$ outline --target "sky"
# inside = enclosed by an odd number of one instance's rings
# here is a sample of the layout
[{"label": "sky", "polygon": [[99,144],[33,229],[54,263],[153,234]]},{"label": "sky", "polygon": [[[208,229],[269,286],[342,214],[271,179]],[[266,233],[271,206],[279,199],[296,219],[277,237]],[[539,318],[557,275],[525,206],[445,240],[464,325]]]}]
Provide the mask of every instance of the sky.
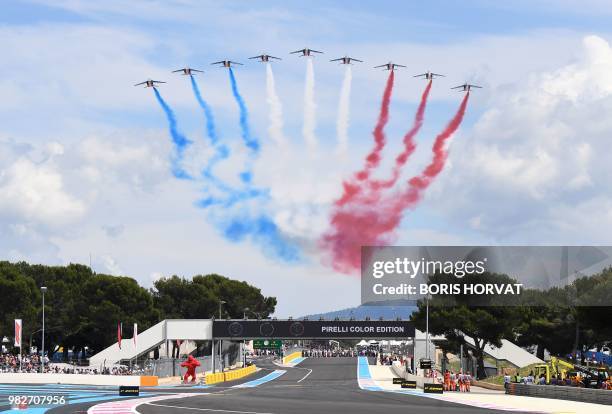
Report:
[{"label": "sky", "polygon": [[[609,153],[612,122],[606,115],[612,108],[612,54],[609,24],[612,8],[607,1],[437,1],[423,2],[273,1],[117,1],[38,0],[7,2],[0,17],[0,97],[0,259],[50,264],[91,263],[95,271],[134,277],[147,288],[162,276],[217,273],[254,284],[278,300],[277,317],[309,315],[359,304],[359,276],[335,272],[318,241],[329,226],[330,207],[340,194],[342,180],[351,176],[372,146],[372,133],[388,73],[372,67],[392,60],[408,67],[397,71],[380,174],[385,176],[410,124],[425,82],[412,76],[430,70],[447,75],[434,82],[417,150],[404,170],[403,179],[419,172],[431,157],[431,143],[456,110],[462,95],[448,88],[469,81],[485,87],[471,94],[465,120],[450,142],[448,164],[417,206],[406,213],[393,241],[401,245],[434,245],[609,244],[612,227],[612,166]],[[217,194],[200,174],[215,153],[188,79],[170,71],[187,66],[205,70],[196,80],[214,115],[218,138],[232,155],[216,164],[215,174],[225,183],[262,193],[232,205],[203,207],[201,201]],[[178,179],[172,172],[177,160],[163,112],[150,89],[132,86],[149,78],[166,81],[158,90],[174,112],[180,132],[191,142],[180,162],[186,173],[198,179]],[[346,150],[338,151],[337,116],[345,68],[328,60],[347,54],[365,62],[353,65]],[[259,154],[251,154],[243,143],[239,109],[231,90],[227,70],[209,64],[227,58],[245,64],[235,68],[236,82],[247,109],[251,137],[260,142]],[[283,58],[272,65],[283,131],[272,128],[265,65],[246,58],[265,52]],[[277,232],[278,240],[251,233],[244,238],[228,232],[227,220],[245,214]],[[313,58],[312,98],[305,103],[306,60],[288,53],[308,46],[326,53]],[[317,144],[313,150],[303,135],[306,119]],[[252,168],[251,183],[240,182],[239,173]],[[271,248],[279,239],[296,251]]]}]

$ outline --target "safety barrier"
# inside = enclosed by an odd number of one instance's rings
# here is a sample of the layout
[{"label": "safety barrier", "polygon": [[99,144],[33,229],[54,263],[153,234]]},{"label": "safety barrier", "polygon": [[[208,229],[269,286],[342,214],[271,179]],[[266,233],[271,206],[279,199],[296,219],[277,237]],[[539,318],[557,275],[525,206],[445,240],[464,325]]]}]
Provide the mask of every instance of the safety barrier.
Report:
[{"label": "safety barrier", "polygon": [[294,352],[282,358],[283,365],[284,364],[288,363],[298,358],[301,358],[302,356],[302,352],[300,351],[296,352]]},{"label": "safety barrier", "polygon": [[205,379],[205,383],[208,384],[212,384],[222,382],[224,382],[225,378],[224,373],[209,373],[211,374],[206,374]]},{"label": "safety barrier", "polygon": [[535,397],[567,400],[600,404],[612,405],[612,392],[607,390],[592,389],[567,386],[539,385],[530,385],[514,383],[510,383],[506,390],[506,394]]},{"label": "safety barrier", "polygon": [[393,363],[391,368],[395,375],[406,380],[411,381],[415,381],[418,388],[424,388],[424,383],[436,383],[432,378],[427,378],[411,374],[405,371],[405,367],[397,363]]},{"label": "safety barrier", "polygon": [[230,371],[224,372],[206,374],[205,379],[205,383],[209,385],[222,382],[233,381],[244,377],[250,375],[256,371],[256,365],[250,365],[250,366]]},{"label": "safety barrier", "polygon": [[159,384],[157,376],[140,376],[140,386],[156,386]]},{"label": "safety barrier", "polygon": [[0,384],[62,384],[85,385],[95,385],[118,386],[122,385],[129,386],[154,386],[158,385],[158,376],[149,376],[95,375],[83,374],[29,373],[0,373]]},{"label": "safety barrier", "polygon": [[250,366],[230,371],[224,373],[225,377],[224,381],[233,381],[242,378],[255,372],[256,368],[255,364]]}]

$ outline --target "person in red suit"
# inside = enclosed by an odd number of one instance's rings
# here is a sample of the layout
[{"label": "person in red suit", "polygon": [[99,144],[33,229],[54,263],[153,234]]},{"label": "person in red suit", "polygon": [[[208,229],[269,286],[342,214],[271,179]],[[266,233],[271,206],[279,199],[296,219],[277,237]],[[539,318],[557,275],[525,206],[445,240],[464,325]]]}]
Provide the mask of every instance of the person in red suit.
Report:
[{"label": "person in red suit", "polygon": [[184,384],[188,382],[188,378],[190,377],[192,378],[191,382],[195,384],[196,378],[196,372],[195,374],[196,367],[200,366],[200,362],[191,355],[189,355],[187,359],[187,360],[182,363],[181,362],[181,367],[183,367],[187,368],[187,371],[184,376],[183,380]]}]

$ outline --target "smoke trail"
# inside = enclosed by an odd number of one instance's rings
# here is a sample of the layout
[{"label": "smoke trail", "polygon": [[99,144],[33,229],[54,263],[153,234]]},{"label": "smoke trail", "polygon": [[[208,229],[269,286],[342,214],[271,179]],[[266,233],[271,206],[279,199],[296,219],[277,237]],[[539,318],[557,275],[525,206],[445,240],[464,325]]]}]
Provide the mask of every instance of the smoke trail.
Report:
[{"label": "smoke trail", "polygon": [[306,142],[311,151],[315,150],[317,146],[317,139],[315,135],[316,121],[316,108],[314,96],[314,89],[315,85],[314,70],[312,58],[307,57],[307,61],[304,94],[304,116],[302,132]]},{"label": "smoke trail", "polygon": [[336,128],[337,128],[338,148],[338,154],[346,154],[348,143],[348,131],[350,116],[350,101],[352,78],[352,70],[351,65],[346,65],[344,77],[341,90],[338,111],[338,116]]},{"label": "smoke trail", "polygon": [[432,148],[433,156],[431,161],[425,168],[421,174],[410,179],[406,189],[399,194],[393,194],[381,202],[374,209],[372,205],[343,208],[338,208],[333,212],[331,220],[332,229],[321,239],[321,247],[329,251],[333,268],[340,272],[351,273],[358,271],[360,267],[360,252],[361,246],[371,246],[386,245],[392,242],[395,237],[395,231],[400,225],[403,213],[408,208],[413,208],[421,199],[425,191],[443,169],[448,155],[446,148],[446,143],[454,134],[463,120],[469,97],[469,91],[464,97],[458,110],[447,126],[436,138]]},{"label": "smoke trail", "polygon": [[453,135],[459,127],[463,119],[466,109],[469,97],[469,90],[465,95],[457,112],[444,130],[437,136],[432,149],[433,155],[432,161],[424,170],[421,175],[411,178],[408,183],[409,187],[403,193],[399,199],[397,209],[399,214],[401,210],[412,207],[420,201],[424,192],[443,169],[445,165],[448,155],[446,147],[446,143]]},{"label": "smoke trail", "polygon": [[273,71],[270,63],[266,63],[266,80],[267,102],[269,106],[269,120],[270,124],[268,130],[271,138],[275,141],[277,145],[285,145],[285,140],[283,132],[283,116],[282,105],[276,91]]},{"label": "smoke trail", "polygon": [[233,70],[230,66],[229,71],[230,81],[233,95],[239,107],[240,117],[240,125],[242,133],[242,138],[246,146],[250,149],[252,153],[257,154],[260,148],[257,138],[253,137],[250,131],[248,110],[244,101],[239,91]]},{"label": "smoke trail", "polygon": [[171,162],[172,166],[172,172],[175,177],[181,179],[193,179],[180,165],[183,158],[185,149],[192,143],[178,130],[176,118],[172,110],[162,97],[157,88],[152,87],[158,102],[166,114],[170,134],[173,142],[176,153]]},{"label": "smoke trail", "polygon": [[420,130],[423,124],[425,111],[428,97],[433,82],[430,79],[421,97],[419,105],[417,109],[412,127],[405,135],[403,139],[404,149],[396,158],[390,178],[385,180],[372,180],[369,184],[374,193],[368,196],[367,202],[371,203],[378,201],[380,194],[380,190],[390,188],[394,186],[399,178],[402,168],[406,163],[416,148],[416,144],[414,139]]},{"label": "smoke trail", "polygon": [[376,168],[380,163],[381,157],[380,155],[386,143],[386,138],[384,133],[384,129],[389,119],[389,108],[394,82],[394,71],[390,71],[386,84],[381,105],[379,117],[373,133],[375,144],[373,148],[366,157],[364,167],[356,173],[352,182],[343,182],[343,193],[339,200],[335,202],[335,206],[341,206],[346,204],[361,192],[361,185],[354,181],[363,181],[368,179],[372,170]]},{"label": "smoke trail", "polygon": [[240,189],[233,188],[214,176],[211,171],[205,171],[205,176],[214,182],[216,187],[223,192],[223,196],[208,196],[199,201],[197,205],[208,210],[210,219],[223,235],[227,239],[233,242],[239,242],[247,239],[260,246],[266,254],[279,258],[287,262],[294,262],[300,259],[300,252],[297,245],[284,236],[272,219],[266,213],[257,212],[265,207],[269,191],[256,188],[252,180],[252,166],[255,156],[259,153],[260,147],[259,141],[251,133],[249,123],[247,106],[239,91],[233,71],[230,67],[229,74],[233,96],[239,107],[241,133],[243,142],[250,152],[245,169],[240,175],[243,185]]},{"label": "smoke trail", "polygon": [[217,144],[218,138],[215,127],[215,123],[213,114],[211,109],[207,102],[203,99],[200,91],[196,81],[192,74],[190,75],[190,79],[193,92],[195,97],[205,116],[207,135],[210,141],[213,145]]},{"label": "smoke trail", "polygon": [[193,75],[190,75],[191,86],[195,97],[204,114],[206,125],[206,133],[211,144],[215,149],[214,153],[202,171],[202,175],[214,184],[219,189],[226,192],[231,191],[226,184],[214,176],[213,171],[216,164],[229,157],[230,153],[229,149],[226,145],[220,144],[216,130],[214,116],[211,108],[203,98],[197,83]]},{"label": "smoke trail", "polygon": [[289,242],[282,234],[275,223],[268,217],[264,215],[258,215],[254,217],[241,215],[240,217],[234,217],[224,223],[223,233],[226,238],[233,242],[239,242],[249,237],[255,242],[260,245],[265,253],[282,259],[287,262],[297,262],[300,258],[300,253],[298,247],[294,244]]}]

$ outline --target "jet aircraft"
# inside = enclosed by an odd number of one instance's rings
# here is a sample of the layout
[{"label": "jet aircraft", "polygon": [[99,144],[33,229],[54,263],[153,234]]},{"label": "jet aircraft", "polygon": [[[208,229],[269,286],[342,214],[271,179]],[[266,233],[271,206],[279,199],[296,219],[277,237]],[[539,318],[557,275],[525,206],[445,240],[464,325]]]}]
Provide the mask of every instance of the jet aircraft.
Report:
[{"label": "jet aircraft", "polygon": [[351,64],[351,62],[364,62],[362,61],[351,57],[346,56],[339,58],[330,60],[330,62],[335,62],[337,61],[341,63],[339,64]]},{"label": "jet aircraft", "polygon": [[249,58],[250,59],[257,59],[261,62],[269,62],[271,58],[272,59],[281,60],[281,58],[265,54],[261,54],[263,55],[254,56]]},{"label": "jet aircraft", "polygon": [[136,86],[145,85],[145,87],[152,87],[154,88],[158,86],[155,84],[162,83],[167,83],[163,81],[158,81],[149,79],[143,82],[133,85]]},{"label": "jet aircraft", "polygon": [[303,48],[305,49],[298,50],[291,52],[290,53],[290,54],[294,54],[301,53],[300,57],[301,56],[312,56],[312,53],[317,53],[322,54],[323,52],[307,48]]},{"label": "jet aircraft", "polygon": [[240,63],[229,60],[223,60],[221,61],[211,63],[211,65],[221,65],[226,68],[229,68],[233,66],[231,65],[243,65]]},{"label": "jet aircraft", "polygon": [[396,67],[406,67],[406,66],[390,62],[382,65],[376,66],[374,67],[377,68],[386,68],[383,70],[389,70],[393,71]]},{"label": "jet aircraft", "polygon": [[471,84],[465,83],[462,85],[461,85],[454,87],[450,88],[453,89],[458,89],[461,91],[469,91],[473,88],[483,88],[480,86],[475,85]]},{"label": "jet aircraft", "polygon": [[177,73],[182,72],[183,75],[192,75],[195,73],[193,72],[203,73],[203,71],[201,70],[193,69],[188,67],[184,67],[186,68],[178,69],[171,72],[173,73]]}]

